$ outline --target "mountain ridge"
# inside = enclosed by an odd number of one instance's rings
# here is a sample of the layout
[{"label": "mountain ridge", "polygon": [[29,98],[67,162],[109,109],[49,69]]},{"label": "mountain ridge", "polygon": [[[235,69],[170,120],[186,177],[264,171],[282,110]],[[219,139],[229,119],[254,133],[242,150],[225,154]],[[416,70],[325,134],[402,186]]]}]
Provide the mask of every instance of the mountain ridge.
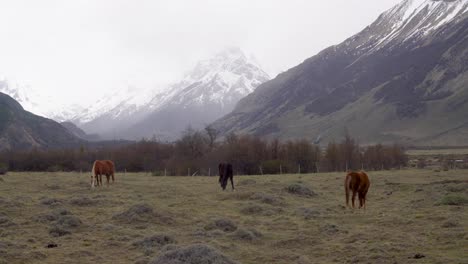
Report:
[{"label": "mountain ridge", "polygon": [[[420,121],[419,127],[428,126],[427,115],[431,110],[431,101],[456,100],[453,95],[463,93],[467,70],[466,57],[468,17],[468,3],[463,1],[452,1],[408,0],[402,2],[379,16],[377,20],[360,32],[337,45],[328,48],[258,87],[255,92],[240,101],[233,112],[215,122],[213,126],[226,134],[232,132],[256,134],[269,137],[290,138],[306,137],[313,140],[319,137],[326,142],[338,138],[343,129],[348,128],[355,134],[362,134],[358,138],[363,142],[418,142],[419,138],[431,137],[427,132],[413,127],[408,122]],[[372,132],[361,133],[356,123],[369,128]],[[455,121],[445,123],[448,127],[455,126],[459,123]],[[460,116],[460,110],[452,112],[454,116]],[[438,112],[437,118],[444,119]],[[360,120],[363,115],[367,122]],[[454,10],[459,11],[452,17]]]}]

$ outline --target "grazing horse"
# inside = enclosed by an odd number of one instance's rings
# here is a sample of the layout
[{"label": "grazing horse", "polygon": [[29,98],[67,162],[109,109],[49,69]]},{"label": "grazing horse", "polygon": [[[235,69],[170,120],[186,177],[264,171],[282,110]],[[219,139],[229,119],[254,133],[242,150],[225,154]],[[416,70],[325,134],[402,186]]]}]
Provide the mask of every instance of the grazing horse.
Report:
[{"label": "grazing horse", "polygon": [[228,179],[230,179],[232,187],[232,190],[234,190],[233,176],[233,172],[232,165],[229,163],[220,163],[218,167],[219,171],[219,182],[223,190],[225,190],[226,187],[228,182]]},{"label": "grazing horse", "polygon": [[113,162],[109,160],[96,160],[93,165],[92,169],[91,180],[91,186],[93,189],[95,185],[99,186],[100,184],[102,187],[102,175],[105,175],[107,179],[107,185],[109,185],[109,181],[111,176],[112,178],[112,182],[114,182],[114,177],[115,167]]},{"label": "grazing horse", "polygon": [[366,195],[370,186],[370,182],[367,174],[363,171],[355,172],[352,171],[347,173],[344,184],[346,197],[346,205],[349,206],[349,192],[352,191],[352,207],[355,208],[355,202],[354,204],[356,193],[358,193],[359,203],[360,204],[359,208],[364,207],[365,210]]}]

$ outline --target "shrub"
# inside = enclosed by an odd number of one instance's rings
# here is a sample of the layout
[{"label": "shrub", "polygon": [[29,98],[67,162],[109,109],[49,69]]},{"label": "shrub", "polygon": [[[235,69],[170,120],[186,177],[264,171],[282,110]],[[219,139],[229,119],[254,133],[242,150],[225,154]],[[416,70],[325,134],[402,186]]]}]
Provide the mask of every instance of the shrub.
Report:
[{"label": "shrub", "polygon": [[148,249],[155,247],[160,248],[168,244],[175,244],[177,243],[175,239],[171,236],[166,234],[158,234],[151,236],[135,242],[132,245],[139,248]]},{"label": "shrub", "polygon": [[226,256],[217,250],[209,246],[202,244],[196,244],[185,247],[167,251],[157,258],[150,263],[153,264],[179,264],[183,263],[202,264],[233,264],[237,263]]},{"label": "shrub", "polygon": [[5,175],[8,171],[8,166],[4,163],[0,163],[0,175]]},{"label": "shrub", "polygon": [[232,221],[228,219],[218,219],[213,222],[209,224],[206,226],[205,227],[206,230],[210,230],[217,229],[221,230],[225,232],[232,232],[236,230],[237,229],[237,225]]},{"label": "shrub", "polygon": [[468,198],[467,198],[464,196],[456,194],[449,194],[442,198],[438,204],[439,205],[463,205],[468,204]]},{"label": "shrub", "polygon": [[289,193],[301,196],[309,197],[317,195],[310,189],[310,188],[304,185],[296,183],[289,185],[286,189]]}]

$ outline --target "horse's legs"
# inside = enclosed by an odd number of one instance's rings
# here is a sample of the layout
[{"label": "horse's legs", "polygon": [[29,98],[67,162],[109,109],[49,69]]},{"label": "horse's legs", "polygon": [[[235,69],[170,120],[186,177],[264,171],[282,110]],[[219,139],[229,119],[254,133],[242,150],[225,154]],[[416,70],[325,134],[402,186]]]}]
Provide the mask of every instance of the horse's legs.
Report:
[{"label": "horse's legs", "polygon": [[232,187],[232,190],[236,189],[234,187],[233,179],[233,176],[231,176],[230,179]]},{"label": "horse's legs", "polygon": [[114,173],[111,174],[112,178],[112,182],[113,184],[115,179],[114,178]]},{"label": "horse's legs", "polygon": [[362,208],[364,203],[363,193],[359,191],[358,193],[359,203],[359,208]]},{"label": "horse's legs", "polygon": [[110,179],[110,175],[108,174],[106,174],[107,186],[109,186]]},{"label": "horse's legs", "polygon": [[100,186],[103,186],[102,179],[102,174],[100,174],[99,177]]},{"label": "horse's legs", "polygon": [[355,203],[356,191],[353,190],[352,199],[352,207],[355,208]]}]

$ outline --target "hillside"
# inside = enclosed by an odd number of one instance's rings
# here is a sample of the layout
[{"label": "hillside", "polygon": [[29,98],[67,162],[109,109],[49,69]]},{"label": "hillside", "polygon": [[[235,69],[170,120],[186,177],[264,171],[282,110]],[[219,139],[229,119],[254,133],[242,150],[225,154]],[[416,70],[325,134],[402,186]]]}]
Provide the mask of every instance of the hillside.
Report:
[{"label": "hillside", "polygon": [[376,21],[362,31],[338,45],[328,48],[260,86],[251,94],[239,102],[234,111],[215,122],[214,126],[225,134],[230,132],[249,133],[272,138],[306,138],[323,143],[340,138],[345,128],[362,143],[399,142],[420,145],[454,145],[468,141],[468,49],[468,1],[405,0],[393,8],[380,15]]},{"label": "hillside", "polygon": [[20,104],[8,95],[0,93],[0,150],[42,148],[55,148],[76,145],[82,141],[76,137],[65,128],[58,123],[52,120],[38,116],[24,110]]}]

